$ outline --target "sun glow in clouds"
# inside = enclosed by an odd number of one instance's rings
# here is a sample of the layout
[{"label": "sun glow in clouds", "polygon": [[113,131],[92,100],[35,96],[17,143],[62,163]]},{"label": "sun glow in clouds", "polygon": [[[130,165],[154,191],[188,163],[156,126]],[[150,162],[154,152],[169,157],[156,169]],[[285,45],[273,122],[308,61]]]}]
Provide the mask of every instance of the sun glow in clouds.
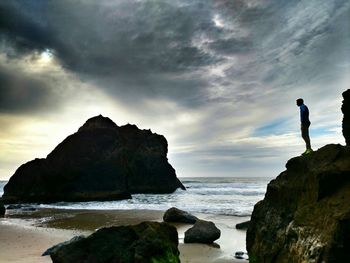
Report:
[{"label": "sun glow in clouds", "polygon": [[38,53],[37,51],[27,57],[23,57],[22,59],[23,59],[29,63],[30,63],[30,68],[27,70],[33,73],[35,73],[61,71],[62,68],[59,62],[56,58],[54,51],[54,50],[50,49],[46,49]]},{"label": "sun glow in clouds", "polygon": [[47,49],[40,54],[38,62],[41,64],[47,64],[52,62],[53,58],[53,54],[51,50],[49,49]]},{"label": "sun glow in clouds", "polygon": [[222,19],[220,19],[219,15],[215,15],[212,21],[214,22],[215,26],[219,28],[223,28],[224,27],[224,23]]}]

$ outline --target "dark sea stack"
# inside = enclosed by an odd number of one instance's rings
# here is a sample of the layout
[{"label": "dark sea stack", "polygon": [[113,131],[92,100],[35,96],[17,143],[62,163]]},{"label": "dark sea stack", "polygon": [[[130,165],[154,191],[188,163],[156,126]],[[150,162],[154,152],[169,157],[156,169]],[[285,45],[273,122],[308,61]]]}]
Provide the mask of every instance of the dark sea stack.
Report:
[{"label": "dark sea stack", "polygon": [[292,158],[286,165],[287,170],[282,173],[268,184],[267,191],[264,199],[255,205],[248,230],[246,239],[250,262],[276,262],[280,263],[301,262],[315,263],[320,262],[350,262],[350,147],[331,144],[321,148],[310,155]]},{"label": "dark sea stack", "polygon": [[90,119],[75,133],[69,136],[62,142],[44,159],[36,159],[20,166],[4,188],[4,203],[46,202],[67,201],[116,200],[130,198],[132,193],[170,193],[183,186],[176,176],[175,171],[168,162],[167,155],[167,142],[164,136],[153,133],[149,130],[140,130],[134,125],[117,126],[111,119],[99,115]]},{"label": "dark sea stack", "polygon": [[53,263],[64,263],[81,262],[98,263],[113,262],[134,263],[138,262],[147,263],[166,263],[170,262],[175,263],[180,263],[178,245],[178,234],[176,228],[166,223],[150,222],[144,222],[140,224],[132,226],[124,226],[104,228],[98,230],[94,233],[86,238],[78,238],[77,241],[72,240],[68,243],[59,245],[48,251],[52,259]]},{"label": "dark sea stack", "polygon": [[348,91],[343,92],[343,101],[342,108],[341,108],[344,115],[343,117],[343,121],[342,125],[343,129],[343,136],[345,137],[346,145],[350,146],[350,89],[346,90]]}]

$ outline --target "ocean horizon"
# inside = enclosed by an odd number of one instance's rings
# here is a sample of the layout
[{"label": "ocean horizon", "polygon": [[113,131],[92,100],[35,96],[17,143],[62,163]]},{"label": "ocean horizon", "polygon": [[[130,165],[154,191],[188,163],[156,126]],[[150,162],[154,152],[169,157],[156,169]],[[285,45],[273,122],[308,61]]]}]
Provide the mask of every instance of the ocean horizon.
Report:
[{"label": "ocean horizon", "polygon": [[[267,185],[271,178],[259,177],[183,177],[179,178],[188,190],[177,189],[174,193],[168,194],[133,194],[132,199],[113,201],[70,202],[60,202],[49,204],[29,204],[31,207],[40,208],[71,209],[111,210],[165,210],[171,207],[176,207],[183,210],[194,213],[201,213],[217,215],[246,216],[250,216],[256,203],[264,198]],[[9,181],[0,181],[0,197],[3,193],[3,187]]]}]

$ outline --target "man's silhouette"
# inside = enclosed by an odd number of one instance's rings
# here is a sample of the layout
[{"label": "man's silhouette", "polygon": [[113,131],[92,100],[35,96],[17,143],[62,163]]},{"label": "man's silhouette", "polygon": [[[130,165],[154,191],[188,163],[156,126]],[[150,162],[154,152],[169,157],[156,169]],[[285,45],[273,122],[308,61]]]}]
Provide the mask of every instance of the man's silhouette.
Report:
[{"label": "man's silhouette", "polygon": [[309,112],[308,108],[304,103],[303,99],[301,98],[300,98],[296,100],[297,107],[298,105],[300,109],[301,133],[302,137],[303,138],[306,144],[306,151],[302,154],[305,155],[306,155],[312,152],[313,151],[311,147],[310,139],[309,134],[309,128],[311,123],[309,119]]}]

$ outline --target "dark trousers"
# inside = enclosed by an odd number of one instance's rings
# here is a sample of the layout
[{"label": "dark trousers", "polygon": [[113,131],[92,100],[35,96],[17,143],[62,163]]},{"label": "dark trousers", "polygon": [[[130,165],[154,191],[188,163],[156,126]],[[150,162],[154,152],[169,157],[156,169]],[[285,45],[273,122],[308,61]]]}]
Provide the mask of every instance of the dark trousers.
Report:
[{"label": "dark trousers", "polygon": [[309,122],[307,123],[301,123],[301,133],[302,137],[304,140],[306,144],[306,149],[311,149],[311,144],[309,134],[309,128],[311,123]]}]

